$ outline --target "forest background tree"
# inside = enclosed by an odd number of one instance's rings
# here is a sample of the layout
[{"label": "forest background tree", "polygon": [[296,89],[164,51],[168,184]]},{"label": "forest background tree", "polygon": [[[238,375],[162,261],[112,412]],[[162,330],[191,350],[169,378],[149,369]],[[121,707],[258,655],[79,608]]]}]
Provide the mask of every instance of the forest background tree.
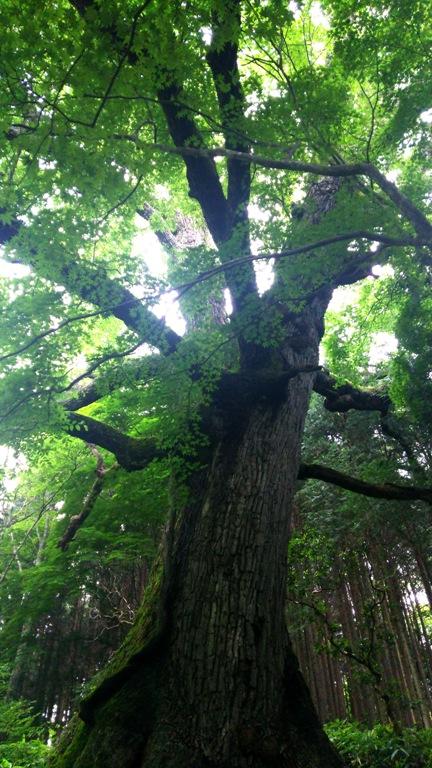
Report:
[{"label": "forest background tree", "polygon": [[[312,389],[324,396],[327,410],[344,413],[351,409],[376,412],[395,435],[393,408],[409,389],[413,367],[418,389],[430,390],[430,357],[412,350],[431,331],[423,315],[429,303],[431,225],[428,220],[429,96],[423,85],[429,73],[430,12],[426,4],[326,2],[322,5],[241,2],[117,4],[78,0],[49,6],[2,4],[1,15],[8,32],[2,64],[2,239],[7,260],[29,267],[19,285],[5,281],[3,290],[8,309],[3,325],[2,441],[34,460],[50,446],[68,446],[67,437],[88,443],[97,471],[77,513],[65,521],[61,549],[83,534],[104,486],[122,471],[141,473],[142,493],[155,485],[171,506],[164,547],[133,629],[84,702],[52,764],[65,767],[125,765],[336,766],[342,764],[322,732],[289,642],[285,624],[286,562],[292,505],[298,479],[318,478],[376,498],[431,503],[422,448],[404,446],[411,483],[376,476],[359,479],[320,464],[300,463],[301,442]],[[365,347],[333,335],[340,370],[323,371],[318,360],[324,317],[334,289],[367,278],[374,264],[391,264],[391,289],[395,297],[393,327],[399,329],[400,350],[385,380],[362,381]],[[170,252],[168,278],[151,277],[140,253],[130,256],[138,215],[147,220]],[[159,296],[175,287],[189,330],[182,336],[151,311]],[[253,263],[273,260],[273,287],[258,291]],[[223,299],[228,290],[232,309],[227,319]],[[385,174],[398,171],[398,185]],[[349,384],[341,378],[357,368]]]}]

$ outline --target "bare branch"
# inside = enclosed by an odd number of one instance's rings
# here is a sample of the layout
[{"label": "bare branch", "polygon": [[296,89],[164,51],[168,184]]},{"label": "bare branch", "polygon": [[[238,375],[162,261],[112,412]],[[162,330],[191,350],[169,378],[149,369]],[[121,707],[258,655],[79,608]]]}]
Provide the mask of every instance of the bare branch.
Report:
[{"label": "bare branch", "polygon": [[301,173],[309,173],[315,175],[341,177],[366,176],[377,183],[380,188],[392,201],[399,210],[412,224],[419,237],[427,240],[429,244],[432,238],[432,225],[423,213],[391,182],[372,164],[363,162],[352,164],[343,164],[327,165],[303,162],[286,159],[282,160],[267,158],[259,155],[236,151],[220,147],[208,149],[189,146],[174,147],[169,145],[143,143],[136,136],[128,135],[116,135],[115,138],[133,141],[137,146],[167,153],[181,155],[187,157],[205,157],[209,158],[224,157],[271,169],[278,169]]},{"label": "bare branch", "polygon": [[96,124],[99,117],[102,111],[118,77],[119,76],[123,66],[128,58],[133,45],[138,23],[140,17],[152,0],[146,0],[136,11],[133,17],[130,35],[127,43],[122,54],[118,64],[108,84],[105,94],[101,101],[90,125],[93,128]]},{"label": "bare branch", "polygon": [[302,463],[300,467],[298,477],[303,480],[314,479],[329,483],[353,492],[374,498],[402,501],[421,500],[432,504],[432,488],[422,488],[411,486],[402,486],[390,483],[376,484],[363,481],[346,474],[322,465],[316,464],[306,464]]},{"label": "bare branch", "polygon": [[140,185],[143,178],[143,174],[139,175],[135,184],[121,200],[120,200],[107,211],[99,220],[99,224],[101,224],[108,219],[110,215],[127,203],[135,193]]},{"label": "bare branch", "polygon": [[83,524],[92,511],[103,488],[105,478],[107,474],[118,467],[117,463],[107,469],[102,456],[94,445],[89,444],[89,448],[97,460],[97,465],[95,470],[96,478],[84,499],[80,513],[71,517],[68,525],[62,537],[58,543],[58,547],[64,551],[74,538],[77,531]]},{"label": "bare branch", "polygon": [[114,454],[120,466],[129,471],[144,469],[154,459],[165,457],[166,453],[159,448],[152,438],[142,439],[131,437],[116,429],[104,423],[84,415],[68,412],[67,417],[66,430],[70,436],[98,445]]},{"label": "bare branch", "polygon": [[368,390],[362,390],[355,387],[348,383],[343,385],[338,386],[336,381],[330,374],[325,371],[320,371],[315,378],[314,390],[326,398],[324,404],[327,410],[334,412],[346,412],[350,410],[373,411],[378,411],[385,415],[390,408],[391,402],[387,393]]},{"label": "bare branch", "polygon": [[[362,239],[380,243],[386,247],[395,246],[403,247],[424,245],[425,242],[411,238],[396,238],[367,231],[358,230],[348,233],[344,233],[293,248],[278,252],[273,252],[255,255],[248,255],[231,260],[202,272],[189,282],[171,289],[177,291],[179,298],[196,285],[216,275],[241,265],[247,262],[266,260],[281,260],[292,256],[310,252],[340,242],[349,242]],[[342,281],[348,280],[348,269],[350,274],[354,271],[354,258],[350,259],[350,264],[345,266],[335,279]],[[378,251],[365,254],[357,254],[360,263],[377,255]],[[331,275],[328,282],[332,282]]]}]

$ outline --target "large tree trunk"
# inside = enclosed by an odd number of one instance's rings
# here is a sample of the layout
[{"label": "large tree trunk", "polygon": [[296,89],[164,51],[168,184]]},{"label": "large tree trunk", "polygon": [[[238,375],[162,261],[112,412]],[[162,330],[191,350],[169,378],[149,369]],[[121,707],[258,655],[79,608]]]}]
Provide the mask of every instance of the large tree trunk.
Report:
[{"label": "large tree trunk", "polygon": [[[69,745],[68,738],[55,765],[71,768],[184,768],[211,766],[234,768],[277,766],[292,768],[334,768],[342,764],[323,734],[290,646],[285,621],[286,586],[285,579],[290,513],[298,470],[301,439],[313,381],[313,373],[301,373],[289,378],[277,378],[266,387],[253,385],[249,393],[244,379],[227,379],[215,401],[213,414],[221,432],[206,468],[195,474],[191,484],[190,503],[172,525],[168,538],[162,596],[164,616],[159,633],[141,648],[146,629],[135,629],[134,657],[101,684],[81,710],[87,724]],[[297,350],[290,346],[283,351],[289,370],[316,366],[320,324],[311,323]],[[147,623],[145,611],[137,622]]]}]

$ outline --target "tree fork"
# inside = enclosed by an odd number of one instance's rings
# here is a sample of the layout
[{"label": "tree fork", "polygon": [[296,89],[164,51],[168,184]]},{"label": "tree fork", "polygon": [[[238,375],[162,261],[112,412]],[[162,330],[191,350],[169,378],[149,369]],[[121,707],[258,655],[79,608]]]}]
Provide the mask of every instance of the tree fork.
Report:
[{"label": "tree fork", "polygon": [[111,664],[111,668],[80,708],[85,721],[72,743],[60,749],[52,764],[56,768],[178,768],[213,766],[220,768],[340,768],[342,764],[322,731],[290,645],[285,624],[285,578],[290,509],[296,486],[302,430],[317,366],[317,343],[299,350],[286,349],[286,365],[297,374],[286,378],[277,398],[258,396],[243,404],[241,420],[233,420],[224,397],[218,405],[223,434],[213,446],[208,465],[190,478],[190,501],[168,530],[163,578],[155,579],[131,633]]}]

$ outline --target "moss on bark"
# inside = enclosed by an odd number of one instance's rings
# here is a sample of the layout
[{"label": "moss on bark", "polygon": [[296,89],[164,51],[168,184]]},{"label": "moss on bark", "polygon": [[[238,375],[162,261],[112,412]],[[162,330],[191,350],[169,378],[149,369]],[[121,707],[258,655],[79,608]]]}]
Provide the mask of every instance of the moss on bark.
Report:
[{"label": "moss on bark", "polygon": [[[134,627],[106,670],[97,677],[79,712],[85,723],[60,749],[50,768],[247,768],[341,768],[341,762],[322,731],[289,644],[285,622],[285,578],[290,506],[296,488],[301,434],[312,382],[307,374],[289,379],[285,399],[276,409],[267,398],[253,404],[243,418],[241,431],[236,423],[227,425],[209,466],[195,477],[189,501],[173,523],[166,544],[166,564],[158,563]],[[315,349],[312,358],[293,362],[308,366],[315,365]]]},{"label": "moss on bark", "polygon": [[162,593],[163,571],[162,559],[158,558],[133,627],[107,666],[93,678],[79,708],[79,715],[75,715],[67,727],[49,761],[49,768],[115,768],[134,765],[153,726],[157,705],[157,694],[160,682],[159,672],[164,651],[165,622]]}]

